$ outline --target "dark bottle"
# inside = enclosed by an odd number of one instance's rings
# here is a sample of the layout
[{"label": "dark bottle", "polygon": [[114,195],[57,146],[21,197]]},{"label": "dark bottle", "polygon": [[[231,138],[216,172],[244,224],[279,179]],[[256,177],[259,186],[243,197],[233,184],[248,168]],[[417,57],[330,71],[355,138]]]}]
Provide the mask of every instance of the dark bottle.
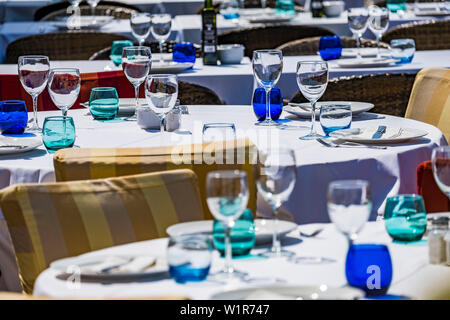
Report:
[{"label": "dark bottle", "polygon": [[205,0],[204,8],[202,11],[202,43],[203,63],[206,65],[217,65],[218,58],[217,49],[217,37],[216,16],[216,12],[213,6],[212,0]]},{"label": "dark bottle", "polygon": [[311,3],[311,8],[312,16],[317,18],[318,17],[323,17],[324,15],[324,13],[323,0],[312,0]]}]

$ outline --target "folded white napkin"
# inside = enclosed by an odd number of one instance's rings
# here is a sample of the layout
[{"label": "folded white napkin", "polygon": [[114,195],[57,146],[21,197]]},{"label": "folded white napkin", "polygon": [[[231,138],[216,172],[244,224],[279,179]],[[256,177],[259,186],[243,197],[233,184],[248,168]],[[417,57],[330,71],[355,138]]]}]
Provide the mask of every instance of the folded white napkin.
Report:
[{"label": "folded white napkin", "polygon": [[[137,120],[138,124],[141,128],[145,130],[150,129],[160,129],[160,120],[158,116],[149,108],[138,108],[137,111]],[[174,131],[180,127],[181,117],[181,113],[172,111],[167,115],[165,119],[166,123],[166,131]]]}]

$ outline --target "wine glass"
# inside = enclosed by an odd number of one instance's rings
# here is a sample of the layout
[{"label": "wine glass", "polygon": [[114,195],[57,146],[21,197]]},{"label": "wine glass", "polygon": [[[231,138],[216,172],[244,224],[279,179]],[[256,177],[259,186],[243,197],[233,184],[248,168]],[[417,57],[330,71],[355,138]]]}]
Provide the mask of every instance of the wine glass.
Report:
[{"label": "wine glass", "polygon": [[350,244],[357,238],[357,235],[361,230],[367,221],[371,212],[372,207],[370,190],[368,181],[362,180],[338,180],[330,183],[328,187],[328,199],[327,204],[330,220],[334,223],[338,230],[346,236]]},{"label": "wine glass", "polygon": [[171,31],[172,24],[172,20],[170,14],[156,14],[152,16],[152,21],[151,32],[154,38],[159,41],[160,53],[160,62],[162,63],[164,62],[163,55],[163,45],[170,35]]},{"label": "wine glass", "polygon": [[140,46],[142,46],[149,35],[150,34],[151,24],[151,15],[147,13],[133,13],[130,18],[130,24],[133,36],[136,38]]},{"label": "wine glass", "polygon": [[270,91],[276,84],[281,76],[283,65],[283,58],[281,50],[254,50],[252,62],[254,76],[260,86],[264,87],[266,94],[266,117],[264,121],[256,123],[256,125],[267,126],[271,126],[278,125],[278,123],[272,120],[270,109]]},{"label": "wine glass", "polygon": [[367,29],[369,20],[369,11],[365,8],[351,8],[347,10],[348,25],[350,30],[356,38],[357,46],[358,50],[357,51],[357,59],[361,59],[360,46],[360,39]]},{"label": "wine glass", "polygon": [[381,58],[380,49],[380,43],[382,35],[387,31],[389,24],[389,10],[386,8],[381,8],[375,5],[369,6],[369,28],[376,37],[377,41],[377,58]]},{"label": "wine glass", "polygon": [[277,228],[278,224],[277,213],[282,204],[287,201],[294,188],[297,174],[295,155],[292,149],[285,148],[262,150],[258,152],[257,177],[257,190],[270,205],[274,214],[274,221],[273,240],[272,247],[266,252],[262,253],[263,256],[270,257],[274,257],[293,256],[293,252],[282,249],[280,240],[278,238],[278,232]]},{"label": "wine glass", "polygon": [[433,174],[436,182],[439,187],[443,193],[447,195],[450,200],[450,146],[445,146],[441,147],[433,148],[432,157],[432,164]]},{"label": "wine glass", "polygon": [[82,0],[69,0],[69,1],[73,7],[74,9],[79,7],[79,3],[80,4]]},{"label": "wine glass", "polygon": [[50,73],[48,83],[48,88],[50,96],[53,102],[62,112],[63,116],[67,116],[67,112],[73,105],[77,99],[80,91],[81,79],[79,70],[75,68],[55,68],[50,70]]},{"label": "wine glass", "polygon": [[177,76],[173,74],[156,74],[147,76],[145,83],[145,93],[147,102],[150,108],[157,114],[160,119],[160,132],[163,133],[164,131],[164,120],[166,116],[174,107],[177,99],[178,93],[178,87]]},{"label": "wine glass", "polygon": [[28,131],[36,132],[40,132],[41,130],[38,123],[37,116],[37,101],[39,94],[46,88],[50,66],[49,65],[49,58],[46,56],[20,56],[18,59],[18,70],[20,82],[27,93],[31,95],[33,102],[33,121],[31,125],[28,129]]},{"label": "wine glass", "polygon": [[[127,78],[131,83],[134,87],[135,91],[136,106],[136,110],[140,108],[139,97],[139,87],[145,80],[151,68],[151,51],[149,47],[141,46],[132,46],[123,48],[122,55],[122,68]],[[136,111],[133,116],[128,119],[136,119]]]},{"label": "wine glass", "polygon": [[223,223],[225,230],[225,262],[224,269],[214,276],[217,278],[224,278],[228,280],[241,279],[247,275],[245,273],[235,270],[232,263],[231,230],[234,225],[236,220],[242,215],[247,206],[249,194],[247,176],[244,171],[234,170],[226,171],[213,171],[208,173],[207,178],[207,202],[209,209],[215,218]]},{"label": "wine glass", "polygon": [[323,136],[317,133],[315,121],[316,115],[316,103],[326,90],[329,75],[327,62],[323,61],[299,61],[297,64],[297,71],[296,71],[298,87],[305,98],[310,101],[312,107],[311,120],[311,128],[310,133],[299,138],[303,140],[308,140],[322,138]]},{"label": "wine glass", "polygon": [[91,15],[94,16],[95,16],[95,9],[98,4],[101,1],[99,0],[87,0],[88,3],[91,9]]}]

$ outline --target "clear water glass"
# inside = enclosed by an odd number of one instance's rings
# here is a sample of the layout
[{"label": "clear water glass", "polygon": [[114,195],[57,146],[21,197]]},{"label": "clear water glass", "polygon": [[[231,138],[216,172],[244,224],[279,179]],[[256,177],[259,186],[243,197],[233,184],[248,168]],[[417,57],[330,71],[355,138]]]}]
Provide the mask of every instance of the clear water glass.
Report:
[{"label": "clear water glass", "polygon": [[236,139],[236,131],[234,123],[207,123],[203,125],[202,134],[202,143],[221,141],[234,140]]},{"label": "clear water glass", "polygon": [[297,170],[295,154],[293,150],[288,148],[275,148],[258,151],[257,174],[257,189],[264,199],[272,208],[274,220],[274,225],[272,247],[266,252],[262,253],[263,256],[270,257],[294,256],[293,252],[282,249],[281,243],[278,237],[278,232],[277,227],[278,223],[277,214],[282,205],[288,200],[294,188],[297,175]]},{"label": "clear water glass", "polygon": [[130,26],[132,31],[132,35],[135,37],[138,42],[140,46],[142,46],[149,35],[150,33],[152,22],[151,15],[147,13],[143,13],[139,12],[137,13],[133,13],[130,18]]},{"label": "clear water glass", "polygon": [[196,234],[182,236],[170,237],[167,250],[167,260],[169,267],[169,272],[173,279],[178,283],[185,283],[189,281],[201,281],[206,279],[209,273],[212,257],[212,252],[213,248],[211,238],[208,236]]},{"label": "clear water glass", "polygon": [[37,102],[39,94],[44,90],[47,84],[50,66],[49,59],[47,56],[20,56],[18,59],[18,71],[20,82],[27,93],[31,95],[33,102],[33,120],[31,124],[27,129],[27,131],[34,132],[41,132],[41,128],[39,126],[37,116]]},{"label": "clear water glass", "polygon": [[156,74],[147,76],[145,83],[145,94],[148,106],[157,114],[160,119],[160,132],[164,133],[164,120],[167,115],[175,106],[178,95],[178,85],[177,76],[173,74]]},{"label": "clear water glass", "polygon": [[76,101],[80,92],[81,80],[79,69],[73,68],[55,68],[50,70],[50,73],[48,81],[48,88],[49,94],[53,102],[62,112],[62,116],[67,116],[67,112],[73,105]]},{"label": "clear water glass", "polygon": [[372,206],[370,190],[368,182],[363,180],[338,180],[330,183],[328,187],[327,202],[328,212],[330,219],[335,225],[338,230],[346,236],[350,243],[356,239],[358,233],[362,230],[370,215]]},{"label": "clear water glass", "polygon": [[331,132],[343,129],[347,129],[350,128],[352,120],[352,113],[350,105],[344,105],[335,104],[331,105],[322,105],[320,109],[320,123],[323,130],[327,138]]},{"label": "clear water glass", "polygon": [[381,8],[377,6],[373,5],[369,7],[369,28],[376,37],[377,43],[377,58],[381,58],[380,49],[380,42],[383,34],[387,31],[389,24],[389,10],[386,8]]},{"label": "clear water glass", "polygon": [[232,261],[231,234],[231,230],[234,225],[236,220],[242,215],[247,206],[249,197],[247,176],[246,172],[237,170],[226,170],[224,171],[213,171],[208,173],[206,184],[207,201],[208,207],[215,219],[221,221],[225,228],[225,260],[224,269],[215,275],[216,278],[228,280],[241,279],[248,274],[235,270]]},{"label": "clear water glass", "polygon": [[80,4],[82,0],[69,0],[70,4],[75,8],[79,7],[79,3]]},{"label": "clear water glass", "polygon": [[151,32],[154,38],[159,42],[160,52],[160,63],[164,63],[163,54],[163,47],[164,43],[169,37],[171,32],[172,24],[172,19],[170,14],[156,14],[152,16],[152,21]]},{"label": "clear water glass", "polygon": [[311,120],[311,128],[310,133],[299,138],[303,140],[310,140],[324,137],[317,133],[315,126],[316,108],[316,103],[321,96],[323,95],[326,89],[329,75],[327,62],[323,61],[298,61],[297,66],[296,77],[298,86],[301,92],[306,99],[310,101],[312,107]]},{"label": "clear water glass", "polygon": [[118,112],[119,104],[119,99],[118,94],[115,88],[111,87],[98,87],[92,89],[90,94],[89,103],[89,108],[92,115],[96,120],[110,120],[114,119]]},{"label": "clear water glass", "polygon": [[62,116],[55,116],[51,117],[46,117],[44,121],[42,132],[42,136],[43,142],[48,151],[51,153],[64,148],[69,148],[73,146],[75,141],[76,135],[74,122],[72,117]]},{"label": "clear water glass", "polygon": [[391,53],[392,58],[400,60],[396,63],[399,64],[407,64],[412,62],[415,52],[415,41],[412,39],[394,39],[390,41]]},{"label": "clear water glass", "polygon": [[95,14],[95,10],[97,6],[100,1],[101,0],[87,0],[88,3],[90,7],[91,11],[91,15],[94,16]]},{"label": "clear water glass", "polygon": [[447,195],[450,200],[450,146],[445,146],[441,147],[433,148],[432,157],[432,162],[433,174],[436,182],[439,187],[443,193]]},{"label": "clear water glass", "polygon": [[365,8],[351,8],[347,10],[347,14],[348,24],[350,30],[356,38],[357,46],[358,50],[357,51],[357,59],[361,59],[360,46],[360,39],[367,29],[369,21],[369,11]]},{"label": "clear water glass", "polygon": [[[141,46],[123,47],[122,58],[122,68],[127,78],[131,83],[134,87],[135,91],[136,106],[136,110],[140,108],[139,97],[139,87],[145,80],[151,69],[152,58],[151,51],[149,47]],[[131,118],[136,119],[136,111]]]},{"label": "clear water glass", "polygon": [[222,1],[220,5],[220,13],[226,20],[230,20],[237,23],[239,18],[239,5],[237,0],[225,0],[227,1]]},{"label": "clear water glass", "polygon": [[269,126],[279,125],[278,123],[272,120],[270,108],[270,94],[271,90],[276,84],[281,76],[283,65],[283,58],[281,50],[254,50],[252,62],[254,76],[258,84],[265,89],[266,95],[266,117],[264,121],[258,122],[254,125]]}]

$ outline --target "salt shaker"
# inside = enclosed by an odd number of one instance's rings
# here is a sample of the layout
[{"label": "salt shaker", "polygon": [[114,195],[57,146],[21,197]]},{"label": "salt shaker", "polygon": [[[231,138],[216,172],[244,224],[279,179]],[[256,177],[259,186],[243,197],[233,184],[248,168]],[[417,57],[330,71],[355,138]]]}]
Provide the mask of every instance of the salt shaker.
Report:
[{"label": "salt shaker", "polygon": [[446,250],[446,262],[447,266],[450,266],[450,230],[448,230],[444,238],[445,242]]},{"label": "salt shaker", "polygon": [[446,234],[449,230],[449,217],[439,217],[433,219],[430,232],[428,234],[429,261],[432,264],[440,264],[447,261],[446,252],[446,242],[445,240]]},{"label": "salt shaker", "polygon": [[181,122],[181,115],[182,113],[180,107],[180,100],[177,99],[174,108],[170,111],[165,120],[165,127],[166,131],[171,132],[176,130],[180,128]]}]

